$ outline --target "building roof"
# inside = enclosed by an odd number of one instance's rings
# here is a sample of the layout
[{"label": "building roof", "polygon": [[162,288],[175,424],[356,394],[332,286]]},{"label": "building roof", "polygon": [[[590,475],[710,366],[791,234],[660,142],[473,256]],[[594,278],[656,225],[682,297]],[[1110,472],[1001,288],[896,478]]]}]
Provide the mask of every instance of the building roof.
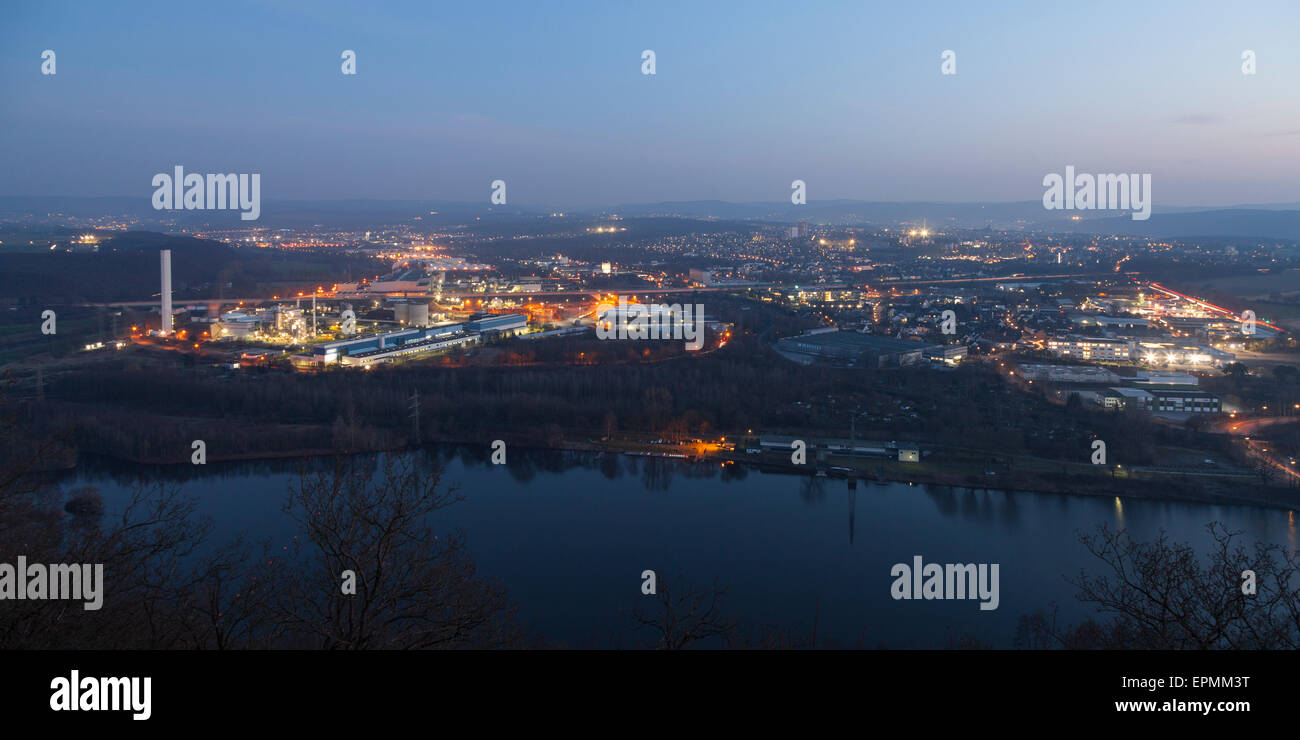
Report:
[{"label": "building roof", "polygon": [[1117,386],[1107,389],[1117,395],[1129,398],[1148,398],[1153,397],[1151,393],[1143,389]]},{"label": "building roof", "polygon": [[790,341],[815,345],[884,353],[922,351],[934,349],[936,345],[930,345],[922,342],[892,338],[841,330],[837,332],[829,332],[791,337]]}]

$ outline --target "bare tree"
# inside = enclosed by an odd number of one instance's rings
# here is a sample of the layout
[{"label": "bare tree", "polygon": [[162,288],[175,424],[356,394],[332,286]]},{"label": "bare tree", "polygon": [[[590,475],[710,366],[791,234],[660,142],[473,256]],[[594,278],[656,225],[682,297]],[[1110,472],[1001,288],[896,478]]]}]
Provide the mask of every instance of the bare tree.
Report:
[{"label": "bare tree", "polygon": [[1191,544],[1170,542],[1164,531],[1152,542],[1135,542],[1124,532],[1101,526],[1097,535],[1080,535],[1085,547],[1107,567],[1104,573],[1092,577],[1083,572],[1070,582],[1077,587],[1079,600],[1096,606],[1104,619],[1091,619],[1070,627],[1058,626],[1056,610],[1021,617],[1016,645],[1031,648],[1062,647],[1071,649],[1293,649],[1300,646],[1300,593],[1292,578],[1298,564],[1296,556],[1275,545],[1256,543],[1249,549],[1237,541],[1241,533],[1228,531],[1221,523],[1207,525],[1213,544],[1203,558]]},{"label": "bare tree", "polygon": [[275,580],[268,575],[273,562],[256,556],[245,544],[241,537],[198,561],[191,577],[193,589],[178,615],[180,639],[186,647],[207,649],[274,648],[280,643],[284,631],[275,618]]},{"label": "bare tree", "polygon": [[174,488],[159,484],[139,483],[113,516],[105,516],[99,492],[86,486],[65,494],[60,488],[44,484],[42,468],[65,450],[63,437],[32,436],[22,422],[21,410],[12,404],[8,386],[0,387],[0,560],[24,555],[28,562],[103,565],[102,603],[98,610],[85,610],[83,601],[58,599],[21,600],[8,603],[0,613],[0,648],[159,648],[174,644],[175,606],[186,598],[190,584],[183,575],[185,561],[204,538],[208,524],[194,518],[194,502],[182,499]]},{"label": "bare tree", "polygon": [[193,516],[193,502],[180,497],[174,488],[156,484],[140,484],[133,490],[128,501],[111,517],[86,515],[68,517],[57,500],[52,503],[43,499],[61,497],[59,489],[45,489],[27,499],[21,518],[11,518],[0,542],[0,557],[25,556],[30,563],[102,564],[101,605],[97,610],[85,610],[83,601],[62,599],[14,601],[0,612],[0,647],[31,649],[124,648],[161,648],[184,647],[177,629],[179,616],[192,596],[194,585],[189,559],[206,535],[210,524]]},{"label": "bare tree", "polygon": [[660,579],[657,583],[654,605],[648,614],[638,606],[631,615],[638,628],[647,629],[654,634],[656,648],[670,650],[682,649],[694,643],[717,638],[724,646],[731,646],[738,638],[738,625],[735,619],[722,614],[720,602],[727,590],[718,586],[716,579],[709,589],[692,586],[679,576],[674,587],[672,580]]},{"label": "bare tree", "polygon": [[[434,514],[461,499],[455,489],[440,486],[440,471],[410,456],[383,455],[376,471],[366,470],[358,457],[338,458],[330,471],[304,472],[290,493],[286,509],[304,530],[299,549],[269,571],[277,584],[277,614],[293,645],[330,649],[503,647],[517,645],[520,639],[512,607],[499,586],[479,578],[464,546],[463,534],[458,531],[438,534],[433,527]],[[349,570],[355,593],[344,593],[344,572]]]}]

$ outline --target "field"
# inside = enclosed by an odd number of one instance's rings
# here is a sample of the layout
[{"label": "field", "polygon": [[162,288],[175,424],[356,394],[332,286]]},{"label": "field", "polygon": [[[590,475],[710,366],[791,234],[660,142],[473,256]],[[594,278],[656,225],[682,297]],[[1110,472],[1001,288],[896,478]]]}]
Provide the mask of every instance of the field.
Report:
[{"label": "field", "polygon": [[[1300,294],[1300,269],[1292,269],[1284,271],[1265,274],[1242,275],[1212,279],[1207,281],[1196,281],[1196,286],[1201,290],[1207,289],[1228,293],[1245,298],[1265,298],[1275,293],[1286,294]],[[1296,311],[1300,315],[1300,308]]]}]

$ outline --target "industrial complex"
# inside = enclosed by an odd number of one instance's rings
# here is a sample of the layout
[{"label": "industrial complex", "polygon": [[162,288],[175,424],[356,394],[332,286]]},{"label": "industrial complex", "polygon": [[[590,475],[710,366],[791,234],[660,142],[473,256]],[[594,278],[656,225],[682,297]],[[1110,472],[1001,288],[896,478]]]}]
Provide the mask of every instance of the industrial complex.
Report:
[{"label": "industrial complex", "polygon": [[309,354],[299,354],[292,357],[294,364],[301,367],[322,366],[334,364],[365,367],[402,358],[475,343],[485,336],[502,336],[515,334],[526,328],[526,317],[518,314],[485,316],[461,323],[446,324],[424,329],[413,329],[383,333],[361,338],[342,340],[316,345]]},{"label": "industrial complex", "polygon": [[[237,309],[220,312],[210,305],[206,316],[188,316],[197,306],[179,309],[190,321],[208,325],[206,339],[217,342],[257,343],[287,351],[295,347],[304,349],[288,357],[295,368],[314,369],[332,365],[362,368],[473,344],[489,339],[526,333],[530,317],[522,313],[460,312],[464,320],[433,323],[434,319],[446,319],[451,312],[430,310],[435,302],[405,297],[407,293],[398,291],[401,297],[389,297],[389,290],[376,291],[372,304],[384,307],[383,318],[367,320],[361,330],[352,304],[335,295],[300,296],[256,307],[244,307],[241,300]],[[161,284],[159,329],[148,333],[159,338],[184,338],[185,331],[176,331],[172,303],[170,250],[160,251]],[[386,289],[395,286],[424,289],[432,285],[436,294],[442,276],[435,281],[397,280],[414,276],[408,269],[378,284]],[[260,362],[278,351],[267,349],[242,350],[240,360]],[[353,299],[363,297],[354,288],[347,297]],[[231,363],[229,367],[238,368],[241,363]]]}]

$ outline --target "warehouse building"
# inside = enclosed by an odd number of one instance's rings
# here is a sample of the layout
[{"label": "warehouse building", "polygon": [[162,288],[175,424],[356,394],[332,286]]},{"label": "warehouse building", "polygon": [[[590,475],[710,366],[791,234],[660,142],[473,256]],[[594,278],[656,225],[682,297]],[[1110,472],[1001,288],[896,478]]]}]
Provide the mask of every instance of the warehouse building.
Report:
[{"label": "warehouse building", "polygon": [[474,343],[479,339],[480,335],[461,332],[447,336],[428,337],[407,342],[399,345],[348,354],[339,358],[339,364],[346,366],[357,366],[364,367],[389,362],[397,359]]},{"label": "warehouse building", "polygon": [[1218,397],[1204,391],[1168,388],[1151,388],[1113,387],[1102,395],[1102,405],[1111,409],[1136,410],[1163,413],[1205,413],[1214,414],[1221,413],[1221,402]]},{"label": "warehouse building", "polygon": [[527,327],[527,316],[523,314],[475,314],[464,325],[466,332],[482,334],[486,336],[509,336],[523,332]]},{"label": "warehouse building", "polygon": [[[468,331],[463,324],[447,324],[423,329],[411,329],[346,340],[335,341],[315,346],[308,356],[314,365],[351,364],[370,364],[354,362],[344,362],[348,357],[362,357],[391,359],[395,357],[432,351],[441,348],[436,342],[472,335],[476,341],[479,333]],[[397,353],[406,348],[414,351]]]}]

